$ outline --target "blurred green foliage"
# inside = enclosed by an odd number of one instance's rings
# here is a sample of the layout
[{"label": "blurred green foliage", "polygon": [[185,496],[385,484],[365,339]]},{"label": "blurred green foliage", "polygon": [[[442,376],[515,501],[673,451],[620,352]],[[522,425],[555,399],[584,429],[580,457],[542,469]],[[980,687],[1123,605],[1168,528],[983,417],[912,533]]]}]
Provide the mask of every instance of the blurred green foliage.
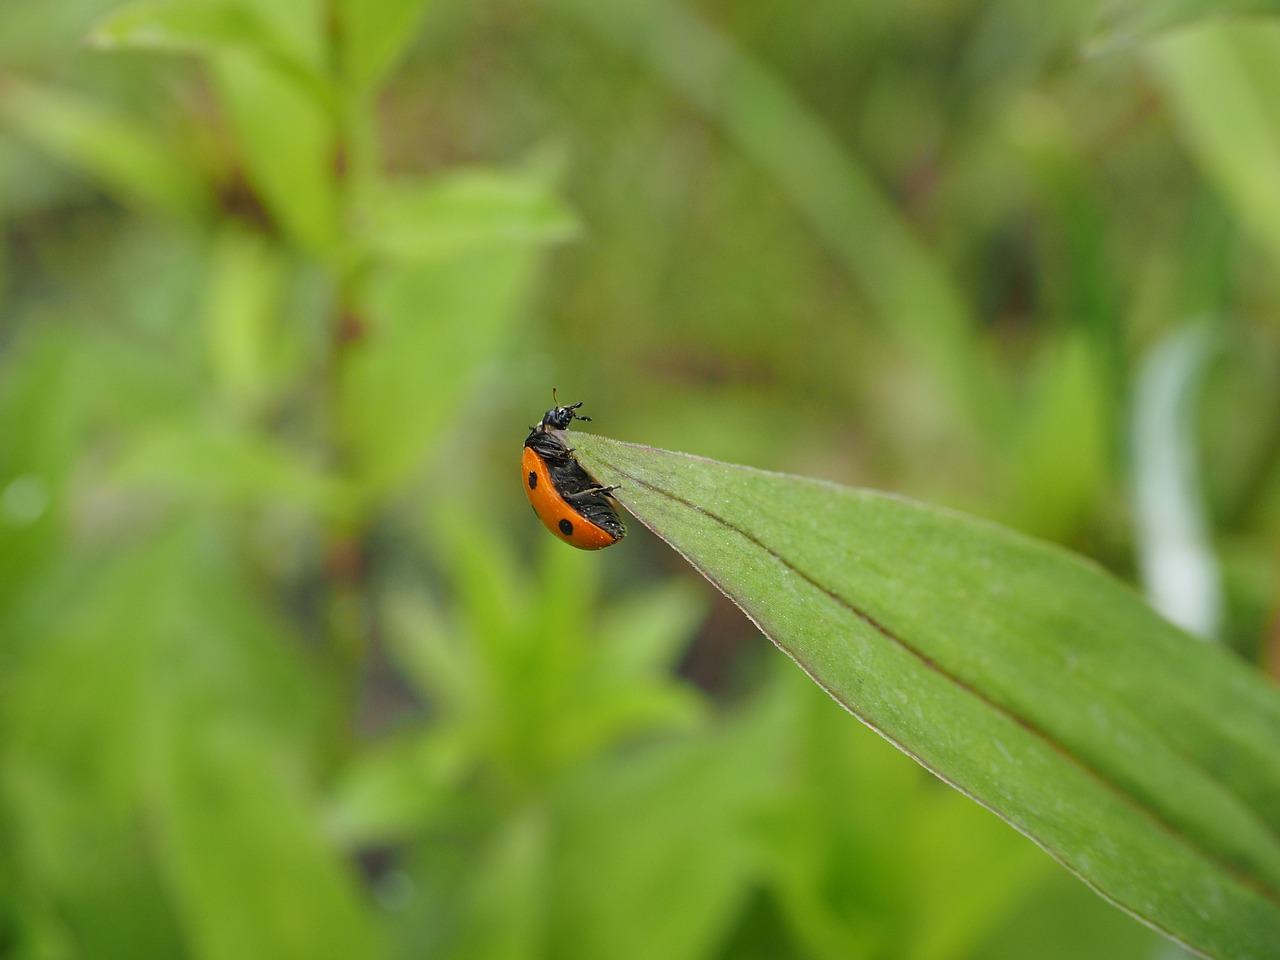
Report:
[{"label": "blurred green foliage", "polygon": [[1146,356],[1196,323],[1214,344],[1185,418],[1202,466],[1199,490],[1207,566],[1222,582],[1221,636],[1257,661],[1275,634],[1280,562],[1280,391],[1277,308],[1280,29],[1271,21],[1196,20],[1215,3],[1181,3],[1174,34],[1151,4],[1126,3],[1109,54],[1080,58],[1100,29],[1092,3],[995,0],[785,4],[254,0],[12,0],[0,9],[0,957],[843,957],[1134,956],[1151,936],[1061,874],[1024,840],[857,726],[636,530],[622,549],[581,556],[546,537],[516,491],[517,444],[556,384],[612,434],[756,465],[900,490],[986,514],[1084,551],[1126,576],[1136,569],[1129,521],[1135,396]]}]

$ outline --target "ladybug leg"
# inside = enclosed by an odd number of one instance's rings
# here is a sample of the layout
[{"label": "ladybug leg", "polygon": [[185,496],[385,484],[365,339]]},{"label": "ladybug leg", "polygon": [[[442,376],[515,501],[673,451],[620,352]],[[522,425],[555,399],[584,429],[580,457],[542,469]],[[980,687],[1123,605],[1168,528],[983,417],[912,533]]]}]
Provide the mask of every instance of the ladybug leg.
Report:
[{"label": "ladybug leg", "polygon": [[573,499],[589,495],[600,494],[610,495],[613,490],[622,488],[618,485],[605,486],[597,484],[597,485],[572,493],[563,495],[565,499]]}]

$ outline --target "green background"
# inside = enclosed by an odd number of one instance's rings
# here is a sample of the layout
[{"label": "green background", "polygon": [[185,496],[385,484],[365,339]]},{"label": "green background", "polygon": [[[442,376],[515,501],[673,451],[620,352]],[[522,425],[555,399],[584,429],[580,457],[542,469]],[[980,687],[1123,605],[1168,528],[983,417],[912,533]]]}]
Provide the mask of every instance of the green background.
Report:
[{"label": "green background", "polygon": [[[1156,955],[1158,938],[1096,897],[1008,827],[943,785],[848,717],[637,523],[619,549],[582,555],[548,538],[519,493],[519,442],[558,389],[608,435],[755,466],[895,491],[986,516],[1086,554],[1151,595],[1194,600],[1173,613],[1263,666],[1280,662],[1280,322],[1280,25],[1266,19],[1172,22],[1156,6],[1015,0],[784,4],[255,0],[117,6],[82,0],[9,0],[0,19],[0,957],[927,958]],[[1171,589],[1160,558],[1182,558],[1194,585]]]}]

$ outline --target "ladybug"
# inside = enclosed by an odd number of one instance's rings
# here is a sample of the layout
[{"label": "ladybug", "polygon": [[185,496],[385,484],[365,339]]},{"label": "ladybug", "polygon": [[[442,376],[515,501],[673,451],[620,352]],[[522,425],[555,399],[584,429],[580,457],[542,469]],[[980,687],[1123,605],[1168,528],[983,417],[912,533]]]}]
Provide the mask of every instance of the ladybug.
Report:
[{"label": "ladybug", "polygon": [[596,550],[610,546],[622,539],[627,531],[613,507],[611,493],[617,486],[603,486],[582,467],[559,432],[565,430],[573,420],[591,420],[575,412],[583,405],[579,402],[565,406],[553,406],[530,431],[524,443],[522,474],[525,491],[535,513],[550,531],[565,542],[581,549]]}]

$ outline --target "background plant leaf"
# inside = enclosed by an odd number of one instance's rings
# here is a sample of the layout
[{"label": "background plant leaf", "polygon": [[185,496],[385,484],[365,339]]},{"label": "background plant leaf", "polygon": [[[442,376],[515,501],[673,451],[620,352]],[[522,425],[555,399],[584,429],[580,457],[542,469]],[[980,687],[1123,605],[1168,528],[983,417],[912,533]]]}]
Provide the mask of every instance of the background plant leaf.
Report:
[{"label": "background plant leaf", "polygon": [[1270,15],[1280,14],[1280,3],[1275,0],[1130,0],[1122,3],[1105,4],[1096,26],[1091,48],[1096,52],[1109,52],[1122,49],[1147,40],[1163,32],[1201,20],[1231,16]]},{"label": "background plant leaf", "polygon": [[395,0],[373,4],[357,0],[342,0],[336,7],[342,23],[342,44],[343,68],[348,80],[359,90],[371,90],[391,70],[415,37],[419,25],[432,5],[431,0]]},{"label": "background plant leaf", "polygon": [[586,465],[605,483],[621,484],[619,500],[730,597],[831,695],[919,762],[1011,823],[1109,899],[1169,935],[1213,957],[1266,957],[1280,938],[1280,696],[1266,680],[1232,658],[1183,634],[1102,572],[1071,555],[984,522],[887,496],[576,434],[573,443]]},{"label": "background plant leaf", "polygon": [[190,2],[141,2],[119,8],[101,21],[89,35],[88,40],[94,46],[105,49],[122,48],[150,49],[178,53],[206,53],[218,50],[259,50],[277,46],[276,40],[264,22],[245,6],[234,3],[191,3]]},{"label": "background plant leaf", "polygon": [[1248,22],[1207,22],[1160,38],[1144,50],[1150,72],[1165,101],[1187,150],[1242,223],[1267,250],[1274,260],[1280,258],[1280,134],[1280,113],[1272,93],[1280,73],[1280,22],[1272,20]]},{"label": "background plant leaf", "polygon": [[370,317],[370,333],[354,350],[344,373],[340,409],[356,471],[365,490],[385,490],[396,486],[420,461],[429,444],[448,424],[453,402],[500,344],[505,333],[518,318],[518,309],[529,294],[539,257],[529,245],[505,244],[474,248],[422,263],[397,264],[384,269],[370,280],[364,312]]},{"label": "background plant leaf", "polygon": [[544,176],[475,169],[454,172],[431,181],[381,182],[364,197],[364,244],[368,249],[396,261],[424,260],[484,246],[562,241],[574,238],[580,232],[577,218],[556,195]]},{"label": "background plant leaf", "polygon": [[239,142],[245,173],[282,229],[306,248],[323,251],[337,240],[338,209],[331,173],[337,158],[331,87],[319,67],[322,56],[319,7],[310,0],[293,0],[286,4],[216,2],[209,4],[146,2],[126,6],[100,22],[90,36],[90,42],[103,49],[151,49],[198,54],[208,62],[229,122]]},{"label": "background plant leaf", "polygon": [[0,92],[0,124],[11,128],[58,159],[79,169],[121,200],[178,217],[203,217],[208,213],[210,197],[199,177],[191,172],[189,157],[148,129],[87,98],[69,95],[53,88],[10,81]]},{"label": "background plant leaf", "polygon": [[337,194],[330,174],[336,159],[335,126],[321,91],[299,80],[297,74],[280,69],[271,59],[252,53],[227,52],[211,58],[215,82],[242,151],[245,173],[282,229],[306,249],[325,250],[338,241]]}]

